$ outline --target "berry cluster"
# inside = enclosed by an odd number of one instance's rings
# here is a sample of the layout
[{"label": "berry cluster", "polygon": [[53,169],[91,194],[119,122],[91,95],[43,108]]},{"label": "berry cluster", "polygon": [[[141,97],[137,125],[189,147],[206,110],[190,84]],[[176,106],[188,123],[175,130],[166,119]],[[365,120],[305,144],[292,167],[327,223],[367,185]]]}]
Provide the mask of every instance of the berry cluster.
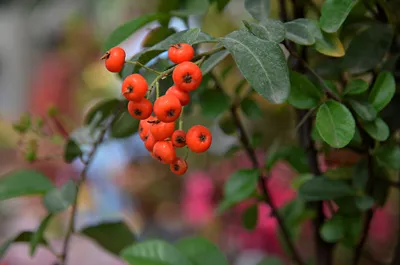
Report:
[{"label": "berry cluster", "polygon": [[[152,155],[152,157],[164,164],[169,164],[172,172],[178,175],[184,174],[187,170],[188,166],[186,160],[176,156],[176,148],[186,147],[195,153],[199,153],[207,151],[211,145],[212,141],[212,134],[207,128],[201,125],[196,125],[190,128],[187,132],[183,131],[181,121],[179,124],[179,130],[175,129],[177,120],[183,115],[183,107],[190,103],[190,92],[196,90],[199,86],[202,80],[202,73],[198,65],[192,62],[195,52],[191,45],[184,43],[181,43],[171,46],[168,52],[168,57],[173,63],[178,64],[173,68],[172,77],[175,86],[170,87],[164,95],[157,98],[153,104],[146,96],[148,93],[149,87],[144,77],[139,74],[132,74],[125,78],[122,85],[122,94],[129,101],[128,106],[129,113],[136,119],[140,120],[139,127],[139,134],[146,148]],[[125,60],[125,51],[119,47],[114,47],[105,54],[102,59],[105,59],[105,66],[111,72],[120,72],[124,66]]]}]

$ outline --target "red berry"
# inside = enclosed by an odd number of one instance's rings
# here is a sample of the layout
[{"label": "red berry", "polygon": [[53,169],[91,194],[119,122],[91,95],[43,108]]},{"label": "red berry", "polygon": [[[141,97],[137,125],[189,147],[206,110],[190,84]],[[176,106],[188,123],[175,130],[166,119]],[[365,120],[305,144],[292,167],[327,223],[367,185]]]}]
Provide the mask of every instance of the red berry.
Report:
[{"label": "red berry", "polygon": [[121,48],[119,47],[114,47],[109,50],[101,59],[105,59],[105,65],[108,71],[113,72],[120,72],[123,68],[125,61],[126,52]]},{"label": "red berry", "polygon": [[153,151],[153,155],[162,163],[166,164],[170,164],[174,162],[176,158],[176,152],[171,142],[165,141],[158,141],[154,146]]},{"label": "red berry", "polygon": [[140,121],[138,131],[141,139],[144,141],[145,138],[149,131],[152,124],[151,122],[157,120],[154,116],[150,116],[149,118]]},{"label": "red berry", "polygon": [[150,133],[149,133],[145,136],[144,140],[144,144],[146,148],[149,152],[152,152],[154,147],[157,142],[154,138],[152,134]]},{"label": "red berry", "polygon": [[173,95],[177,97],[180,102],[182,106],[186,106],[190,101],[190,95],[188,92],[178,89],[179,88],[175,86],[171,86],[166,92],[166,95]]},{"label": "red berry", "polygon": [[199,153],[204,152],[208,150],[212,143],[212,135],[210,131],[205,127],[201,125],[195,125],[189,129],[186,135],[186,143],[188,147],[191,151],[195,153]]},{"label": "red berry", "polygon": [[176,147],[180,148],[185,146],[186,144],[186,133],[182,130],[175,130],[177,131],[173,132],[171,139],[172,144]]},{"label": "red berry", "polygon": [[147,82],[144,77],[138,74],[132,74],[125,78],[123,82],[122,87],[122,93],[125,98],[130,101],[138,101],[142,100],[145,96],[148,90],[148,86]]},{"label": "red berry", "polygon": [[188,167],[187,163],[184,159],[180,158],[176,158],[174,162],[171,164],[170,165],[170,170],[174,173],[178,175],[182,175],[187,172]]},{"label": "red berry", "polygon": [[168,51],[168,56],[171,61],[176,64],[182,63],[183,62],[192,60],[195,52],[192,46],[188,44],[184,43],[178,43],[180,44],[171,45],[171,46]]},{"label": "red berry", "polygon": [[179,89],[188,92],[195,90],[200,84],[202,80],[202,73],[200,69],[195,63],[189,62],[184,62],[178,65],[177,65],[173,72],[172,77],[175,84]]},{"label": "red berry", "polygon": [[171,137],[175,129],[175,122],[167,123],[165,123],[160,121],[155,123],[150,127],[150,131],[153,136],[157,141],[161,141],[166,139],[167,138]]},{"label": "red berry", "polygon": [[137,119],[142,120],[149,118],[151,115],[153,110],[153,106],[151,102],[148,99],[144,98],[142,100],[137,102],[133,101],[130,101],[128,104],[128,110],[131,116],[132,116]]},{"label": "red berry", "polygon": [[181,113],[182,109],[181,103],[180,102],[178,98],[172,95],[165,95],[160,97],[155,101],[154,106],[154,112],[156,116],[159,120],[167,123],[172,122],[178,119]]}]

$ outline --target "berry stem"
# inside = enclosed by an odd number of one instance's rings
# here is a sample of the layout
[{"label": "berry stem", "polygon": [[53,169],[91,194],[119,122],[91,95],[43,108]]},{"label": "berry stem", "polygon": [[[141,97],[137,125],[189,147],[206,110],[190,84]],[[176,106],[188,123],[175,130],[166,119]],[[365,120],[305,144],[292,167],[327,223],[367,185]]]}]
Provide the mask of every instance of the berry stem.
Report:
[{"label": "berry stem", "polygon": [[137,65],[138,65],[143,68],[147,70],[157,74],[160,75],[163,73],[161,72],[160,72],[148,67],[141,63],[136,61],[127,61],[125,62],[130,64]]},{"label": "berry stem", "polygon": [[182,130],[183,126],[183,121],[184,107],[182,107],[182,110],[180,115],[178,129],[181,130]]},{"label": "berry stem", "polygon": [[160,95],[160,91],[158,90],[160,90],[159,86],[159,82],[157,81],[155,85],[156,85],[156,99],[158,99]]}]

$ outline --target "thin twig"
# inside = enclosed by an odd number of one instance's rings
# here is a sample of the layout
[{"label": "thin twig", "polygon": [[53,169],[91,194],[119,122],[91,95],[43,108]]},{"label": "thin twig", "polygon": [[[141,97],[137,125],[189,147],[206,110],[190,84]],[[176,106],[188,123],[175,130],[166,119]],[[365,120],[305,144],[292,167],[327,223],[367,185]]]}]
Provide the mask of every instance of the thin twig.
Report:
[{"label": "thin twig", "polygon": [[[245,150],[247,155],[252,163],[254,169],[260,170],[260,173],[258,181],[261,187],[263,195],[265,201],[270,207],[273,215],[276,219],[282,232],[284,238],[291,254],[293,259],[300,265],[305,265],[300,255],[296,249],[295,245],[292,240],[289,232],[285,225],[284,221],[280,215],[277,207],[272,200],[268,189],[267,182],[267,177],[262,174],[260,166],[254,149],[251,145],[248,137],[237,111],[239,106],[232,103],[230,110],[233,121],[237,129],[239,135],[239,139],[242,145]],[[217,89],[223,90],[222,86],[214,75],[212,75],[216,85]]]},{"label": "thin twig", "polygon": [[341,101],[339,97],[335,94],[333,92],[326,84],[324,80],[307,64],[307,62],[302,59],[296,52],[291,49],[288,45],[284,44],[289,53],[298,60],[299,63],[309,72],[318,80],[325,92],[330,97],[338,101]]},{"label": "thin twig", "polygon": [[76,218],[78,207],[78,197],[81,186],[85,181],[87,176],[87,173],[95,155],[99,147],[103,143],[106,134],[111,125],[115,120],[119,116],[116,114],[120,111],[118,107],[118,109],[108,121],[105,126],[101,129],[100,133],[96,141],[95,141],[92,149],[88,155],[88,157],[84,164],[84,167],[80,174],[80,177],[77,184],[77,191],[72,205],[72,209],[68,225],[67,233],[64,240],[63,245],[63,250],[60,256],[60,260],[62,265],[66,265],[67,260],[67,256],[69,249],[72,234],[75,232],[75,228]]},{"label": "thin twig", "polygon": [[159,75],[162,73],[158,71],[146,66],[146,65],[143,64],[137,61],[127,61],[125,62],[133,65],[138,65],[143,68],[149,71]]}]

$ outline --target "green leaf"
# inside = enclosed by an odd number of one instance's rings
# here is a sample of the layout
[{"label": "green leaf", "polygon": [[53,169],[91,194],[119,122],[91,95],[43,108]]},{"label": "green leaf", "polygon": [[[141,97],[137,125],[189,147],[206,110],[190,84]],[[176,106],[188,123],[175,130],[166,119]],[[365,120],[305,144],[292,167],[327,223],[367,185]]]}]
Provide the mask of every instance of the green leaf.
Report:
[{"label": "green leaf", "polygon": [[265,163],[265,167],[269,172],[276,163],[281,160],[285,160],[291,167],[299,173],[304,173],[309,172],[309,168],[306,154],[302,148],[295,146],[280,146],[278,142],[274,142],[270,147],[268,151],[268,155],[266,156]]},{"label": "green leaf", "polygon": [[223,91],[215,89],[209,89],[205,91],[200,95],[200,103],[202,110],[202,114],[207,117],[210,118],[214,118],[226,111],[230,107],[231,101],[229,97]]},{"label": "green leaf", "polygon": [[[4,242],[3,245],[0,246],[0,258],[3,258],[5,255],[8,249],[11,245],[13,243],[18,243],[22,242],[26,243],[31,242],[31,240],[35,233],[26,231],[24,232],[22,232],[16,236]],[[46,246],[48,245],[47,241],[46,241],[42,238],[38,243],[38,245],[42,245]]]},{"label": "green leaf", "polygon": [[175,245],[180,252],[186,256],[193,265],[229,265],[228,261],[224,255],[213,243],[208,240],[204,238],[198,237],[187,237],[189,238],[184,238],[178,241]]},{"label": "green leaf", "polygon": [[333,243],[337,242],[343,238],[345,234],[345,229],[343,220],[340,215],[335,215],[334,217],[326,221],[322,226],[320,232],[321,236],[326,242]]},{"label": "green leaf", "polygon": [[340,179],[344,180],[348,180],[352,178],[353,170],[352,168],[346,167],[336,167],[338,168],[334,168],[327,170],[324,174],[325,176],[331,179],[336,179],[336,180]]},{"label": "green leaf", "polygon": [[297,72],[291,71],[290,76],[291,87],[290,94],[288,100],[289,104],[290,104],[296,108],[301,109],[310,109],[316,107],[321,102],[323,95],[322,90],[316,88],[314,84],[305,76]]},{"label": "green leaf", "polygon": [[353,98],[355,97],[348,99],[348,103],[349,103],[351,107],[362,120],[367,121],[372,121],[376,119],[377,115],[377,113],[375,109],[366,99],[362,98]]},{"label": "green leaf", "polygon": [[240,106],[242,110],[248,118],[253,119],[257,119],[261,117],[262,117],[262,111],[257,102],[253,100],[249,97],[247,97],[243,99]]},{"label": "green leaf", "polygon": [[343,239],[342,238],[342,242],[345,246],[352,247],[356,246],[358,243],[361,235],[363,224],[363,222],[362,215],[357,213],[357,215],[348,216],[344,216],[342,217],[343,223],[343,225],[345,229],[345,235]]},{"label": "green leaf", "polygon": [[222,51],[220,51],[212,55],[204,61],[202,65],[201,66],[201,71],[203,75],[207,74],[208,73],[216,66],[222,61],[230,54],[228,51],[224,50]]},{"label": "green leaf", "polygon": [[234,173],[233,173],[225,184],[224,189],[224,196],[225,200],[232,202],[239,202],[244,200],[248,198],[256,191],[259,174],[258,170],[254,169],[241,169]]},{"label": "green leaf", "polygon": [[298,44],[303,45],[312,45],[316,42],[313,32],[307,19],[305,19],[299,18],[301,19],[296,19],[285,23],[284,25],[286,30],[286,38]]},{"label": "green leaf", "polygon": [[323,30],[330,33],[335,32],[339,29],[347,17],[357,1],[351,0],[326,0],[321,9],[320,25]]},{"label": "green leaf", "polygon": [[35,253],[38,246],[44,242],[45,242],[44,235],[44,233],[50,221],[53,216],[52,214],[48,214],[41,222],[38,228],[33,234],[31,237],[30,244],[30,256],[33,256]]},{"label": "green leaf", "polygon": [[354,95],[361,94],[368,90],[369,85],[368,84],[367,82],[361,79],[354,79],[350,81],[345,88],[344,93],[342,94],[347,95],[345,94]]},{"label": "green leaf", "polygon": [[354,190],[345,181],[332,179],[325,177],[315,177],[306,182],[299,188],[299,192],[302,198],[308,201],[312,201],[331,200],[337,198],[348,196],[354,194]]},{"label": "green leaf", "polygon": [[72,139],[69,139],[65,147],[64,152],[64,159],[67,163],[71,163],[72,162],[77,158],[82,155],[82,152],[80,148],[76,142]]},{"label": "green leaf", "polygon": [[342,65],[349,73],[354,74],[362,73],[366,71],[370,70],[374,68],[381,62],[389,48],[392,42],[393,34],[393,29],[389,26],[382,24],[374,24],[367,29],[362,32],[354,37],[349,46],[346,52],[346,55],[343,59]]},{"label": "green leaf", "polygon": [[122,250],[126,247],[136,242],[136,237],[127,226],[124,222],[115,221],[117,222],[112,222],[102,223],[92,226],[84,228],[80,233],[85,236],[90,238],[96,242],[104,249],[112,253],[119,255]]},{"label": "green leaf", "polygon": [[370,209],[374,204],[374,199],[368,196],[360,196],[362,197],[357,197],[355,202],[358,209],[362,211],[364,211]]},{"label": "green leaf", "polygon": [[230,51],[240,71],[254,89],[264,97],[273,103],[281,103],[285,102],[289,94],[290,86],[287,63],[284,55],[278,44],[260,39],[256,37],[247,31],[243,30],[239,30],[231,33],[224,38],[221,39],[222,44]]},{"label": "green leaf", "polygon": [[285,36],[285,27],[283,23],[281,21],[272,19],[263,19],[261,22],[257,23],[243,21],[244,24],[249,31],[257,37],[266,40],[274,42],[279,43],[284,40]]},{"label": "green leaf", "polygon": [[381,72],[378,76],[372,88],[372,90],[369,96],[369,100],[372,105],[374,106],[377,111],[380,111],[390,102],[394,95],[396,90],[396,85],[394,77],[390,72]]},{"label": "green leaf", "polygon": [[209,1],[207,0],[188,0],[190,1],[185,1],[185,2],[182,9],[173,11],[170,13],[176,16],[181,16],[200,15],[206,13],[209,7]]},{"label": "green leaf", "polygon": [[374,151],[373,155],[377,158],[380,163],[387,167],[392,168],[390,169],[400,170],[400,148],[398,145],[390,144],[386,144],[381,146],[376,150]]},{"label": "green leaf", "polygon": [[77,189],[76,185],[74,181],[70,180],[59,189],[55,188],[46,193],[44,197],[43,196],[43,201],[44,205],[49,212],[52,213],[57,213],[61,212],[65,210],[74,202],[75,198],[77,195]]},{"label": "green leaf", "polygon": [[353,171],[352,186],[356,189],[361,190],[365,189],[367,184],[368,178],[368,174],[367,161],[364,159],[363,159],[355,165],[353,169]]},{"label": "green leaf", "polygon": [[244,4],[245,8],[252,16],[254,18],[257,20],[262,20],[269,17],[270,9],[270,1],[268,0],[245,0]]},{"label": "green leaf", "polygon": [[104,47],[104,51],[107,51],[112,48],[118,45],[129,37],[138,30],[149,23],[156,20],[168,18],[169,16],[168,14],[160,13],[155,13],[151,14],[147,14],[140,17],[132,20],[120,26],[112,32],[105,42]]},{"label": "green leaf", "polygon": [[125,138],[130,136],[137,132],[139,124],[139,120],[136,119],[132,117],[127,111],[121,113],[117,119],[112,123],[111,128],[111,136],[115,138]]},{"label": "green leaf", "polygon": [[218,122],[219,126],[224,133],[228,135],[230,135],[234,134],[237,130],[237,129],[236,125],[231,116],[232,115],[223,115]]},{"label": "green leaf", "polygon": [[145,265],[193,265],[176,247],[164,241],[160,240],[149,240],[132,245],[126,248],[121,252],[121,257],[131,265],[138,265],[136,264]]},{"label": "green leaf", "polygon": [[314,176],[314,175],[310,173],[305,173],[297,176],[293,179],[291,183],[291,187],[296,190],[297,190],[305,183],[315,177]]},{"label": "green leaf", "polygon": [[211,0],[211,2],[216,2],[217,4],[218,11],[220,11],[220,12],[224,10],[226,6],[230,1],[231,0]]},{"label": "green leaf", "polygon": [[88,113],[85,118],[85,124],[90,124],[95,121],[96,123],[92,126],[97,126],[98,125],[109,117],[117,108],[120,103],[120,101],[116,99],[107,99],[109,100],[104,100],[98,103],[90,109]]},{"label": "green leaf", "polygon": [[284,263],[277,257],[270,256],[265,258],[262,261],[257,264],[258,265],[283,265]]},{"label": "green leaf", "polygon": [[162,41],[173,34],[176,33],[175,29],[161,26],[153,29],[148,33],[142,42],[142,46],[145,48],[147,48],[153,46]]},{"label": "green leaf", "polygon": [[54,188],[54,187],[49,178],[36,171],[32,170],[17,170],[19,171],[14,171],[5,175],[0,178],[0,201],[12,198],[23,196],[42,195]]},{"label": "green leaf", "polygon": [[390,134],[390,130],[388,126],[382,119],[378,117],[378,118],[371,122],[363,123],[362,125],[365,130],[370,136],[376,140],[380,141],[384,141],[387,140]]},{"label": "green leaf", "polygon": [[256,204],[251,206],[246,209],[242,216],[242,222],[244,226],[247,230],[253,230],[257,226],[258,218],[258,205]]},{"label": "green leaf", "polygon": [[316,41],[314,47],[316,50],[322,54],[333,57],[341,57],[345,55],[345,51],[342,43],[339,38],[337,33],[333,33],[321,32],[321,36],[315,36]]},{"label": "green leaf", "polygon": [[347,145],[352,139],[354,135],[355,131],[355,121],[350,111],[342,104],[333,100],[329,100],[322,104],[319,108],[316,117],[316,125],[318,132],[324,141],[330,145],[335,148],[341,148]]}]

